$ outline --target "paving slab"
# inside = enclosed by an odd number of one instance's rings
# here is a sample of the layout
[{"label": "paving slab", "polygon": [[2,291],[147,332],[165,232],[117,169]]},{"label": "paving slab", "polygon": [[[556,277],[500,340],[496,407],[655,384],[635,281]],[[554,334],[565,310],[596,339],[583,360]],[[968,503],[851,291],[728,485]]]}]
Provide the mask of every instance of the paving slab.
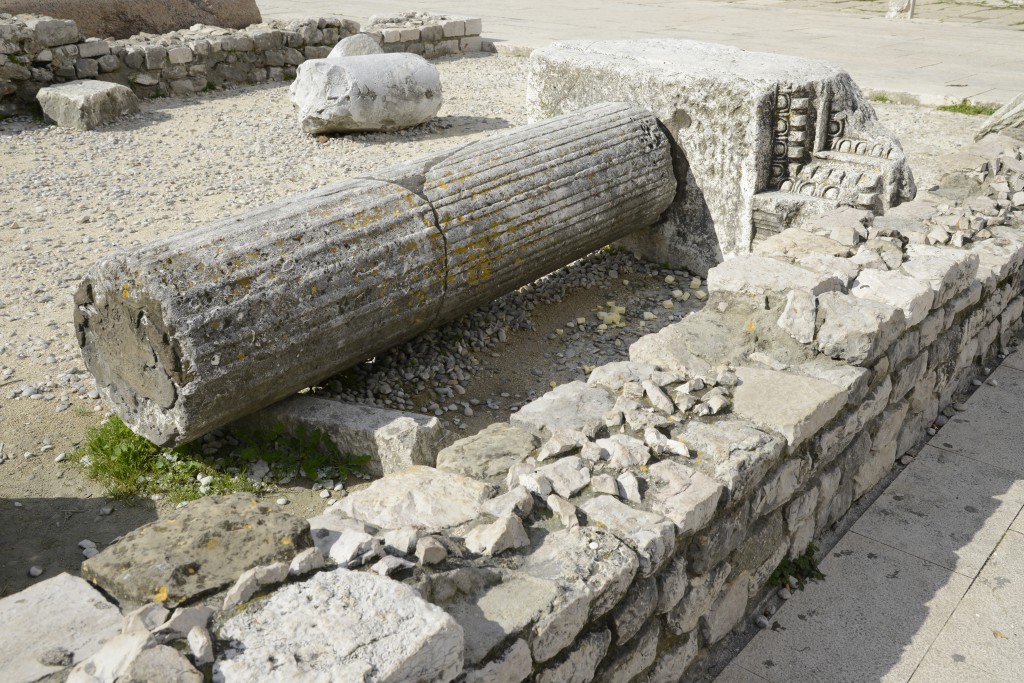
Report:
[{"label": "paving slab", "polygon": [[727,669],[727,681],[753,680],[735,668],[751,672],[772,683],[789,683],[793,681],[828,681],[832,683],[903,682],[908,680],[970,584],[970,580],[942,566],[920,559],[855,533],[848,533],[819,565],[826,578],[797,593],[772,617],[773,627],[758,633]]},{"label": "paving slab", "polygon": [[1024,420],[1020,419],[1022,414],[1021,407],[1024,396],[1024,372],[1004,365],[998,368],[987,378],[987,382],[996,381],[997,386],[986,383],[967,400],[967,411],[956,413],[930,442],[933,446],[1000,467],[1020,475],[1024,475]]},{"label": "paving slab", "polygon": [[952,655],[931,650],[926,656],[912,676],[909,683],[1018,683],[1020,678],[1003,678],[973,667],[965,663],[960,655]]},{"label": "paving slab", "polygon": [[853,526],[852,531],[973,578],[977,575],[985,561],[1024,505],[1024,482],[1008,471],[979,461],[929,446],[924,447],[912,464],[907,467]]},{"label": "paving slab", "polygon": [[955,612],[940,632],[932,647],[932,653],[945,653],[946,657],[937,656],[938,661],[959,661],[990,675],[989,680],[1021,681],[1021,664],[1024,657],[1024,613],[1021,608],[1024,603],[1024,535],[1010,530],[1005,535]]},{"label": "paving slab", "polygon": [[1015,531],[1019,533],[1024,533],[1024,510],[1022,510],[1014,521],[1011,525],[1010,530]]}]

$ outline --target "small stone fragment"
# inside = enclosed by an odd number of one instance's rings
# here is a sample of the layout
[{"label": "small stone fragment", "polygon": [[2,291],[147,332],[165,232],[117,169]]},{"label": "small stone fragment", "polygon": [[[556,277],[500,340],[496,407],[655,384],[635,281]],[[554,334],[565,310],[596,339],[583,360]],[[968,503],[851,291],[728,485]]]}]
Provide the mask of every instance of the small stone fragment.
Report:
[{"label": "small stone fragment", "polygon": [[433,565],[444,561],[447,557],[447,550],[444,545],[433,536],[427,536],[420,539],[417,543],[415,554],[418,560],[421,565]]},{"label": "small stone fragment", "polygon": [[204,666],[214,661],[214,653],[213,642],[207,629],[201,626],[194,626],[189,632],[187,636],[187,641],[192,654],[194,663],[198,666]]},{"label": "small stone fragment", "polygon": [[506,550],[525,546],[529,544],[529,539],[519,517],[510,515],[499,519],[494,523],[475,527],[465,538],[466,547],[472,552],[487,556],[497,555]]}]

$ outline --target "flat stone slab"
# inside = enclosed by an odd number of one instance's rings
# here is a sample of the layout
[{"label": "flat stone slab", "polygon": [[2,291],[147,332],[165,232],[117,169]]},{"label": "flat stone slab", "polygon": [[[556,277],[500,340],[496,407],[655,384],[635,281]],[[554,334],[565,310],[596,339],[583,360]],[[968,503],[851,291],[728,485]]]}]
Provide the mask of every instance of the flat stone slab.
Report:
[{"label": "flat stone slab", "polygon": [[473,478],[488,479],[495,477],[504,477],[512,466],[520,463],[532,454],[534,450],[540,446],[540,439],[533,431],[516,428],[506,423],[493,423],[476,434],[459,440],[437,453],[437,468]]},{"label": "flat stone slab", "polygon": [[122,622],[121,612],[83,579],[62,573],[0,600],[0,669],[3,680],[12,683],[30,683],[59,672],[66,667],[43,664],[39,659],[49,651],[60,648],[72,654],[76,663],[89,657],[99,650],[102,644],[119,633]]},{"label": "flat stone slab", "polygon": [[455,526],[476,518],[481,513],[481,504],[491,496],[488,485],[474,479],[424,466],[417,466],[374,482],[367,488],[351,493],[335,507],[343,514],[383,529],[399,529],[403,527],[413,527],[432,532]]},{"label": "flat stone slab", "polygon": [[1018,475],[973,459],[927,445],[854,525],[852,531],[972,578],[976,576],[989,556],[1024,505],[1024,482]]},{"label": "flat stone slab", "polygon": [[670,460],[663,460],[649,467],[649,495],[653,500],[653,508],[673,521],[681,534],[697,531],[710,521],[713,516],[724,489],[720,483],[686,465]]},{"label": "flat stone slab", "polygon": [[281,424],[293,431],[301,425],[308,431],[320,429],[328,436],[342,454],[357,456],[371,456],[366,466],[370,474],[378,476],[394,473],[414,465],[433,465],[435,445],[440,436],[440,424],[435,417],[359,404],[353,404],[304,395],[298,395],[267,407],[237,422],[243,429],[252,429]]},{"label": "flat stone slab", "polygon": [[546,438],[557,429],[565,429],[579,431],[592,437],[604,425],[603,416],[614,405],[611,397],[605,389],[589,386],[585,382],[575,381],[557,387],[535,400],[525,405],[510,417],[509,421],[512,426],[539,432]]},{"label": "flat stone slab", "polygon": [[917,280],[928,283],[935,295],[933,308],[944,304],[969,286],[978,271],[979,256],[966,251],[926,245],[910,244],[906,250],[906,259],[900,268],[902,272]]},{"label": "flat stone slab", "polygon": [[815,434],[839,413],[846,403],[846,392],[830,382],[778,371],[748,367],[741,367],[736,370],[741,383],[733,390],[733,409],[735,414],[760,426],[777,432],[786,438],[791,451]]},{"label": "flat stone slab", "polygon": [[111,122],[118,117],[139,112],[138,98],[130,88],[119,84],[92,80],[82,80],[48,86],[38,91],[37,98],[46,119],[55,123],[59,126],[86,131]]},{"label": "flat stone slab", "polygon": [[224,623],[217,635],[241,645],[233,658],[220,658],[213,667],[225,683],[257,681],[450,681],[461,671],[463,662],[463,630],[446,612],[422,599],[414,590],[398,582],[371,574],[341,569],[319,573],[307,581],[286,586]]},{"label": "flat stone slab", "polygon": [[850,288],[850,293],[859,298],[873,300],[902,310],[908,327],[914,327],[925,319],[930,312],[934,298],[934,293],[930,286],[916,279],[895,271],[885,271],[874,269],[865,269],[858,276]]},{"label": "flat stone slab", "polygon": [[674,553],[676,536],[675,524],[662,515],[633,508],[608,495],[600,495],[585,502],[579,507],[587,516],[587,525],[595,525],[608,531],[636,552],[639,557],[640,576],[650,576]]},{"label": "flat stone slab", "polygon": [[[1024,603],[1024,535],[1010,531],[1001,541],[934,642],[922,665],[941,663],[948,667],[944,676],[936,675],[931,681],[949,680],[954,681],[972,680],[972,676],[966,672],[974,669],[973,681],[1020,681],[1024,650],[1021,646],[1022,637],[1020,606]],[[966,665],[966,671],[959,671],[955,668],[957,664]],[[950,675],[958,673],[963,677]]]},{"label": "flat stone slab", "polygon": [[155,601],[171,607],[197,596],[232,584],[245,571],[254,567],[289,561],[299,552],[314,545],[305,519],[284,512],[276,505],[262,502],[247,494],[234,494],[229,496],[211,496],[192,502],[164,518],[135,529],[82,565],[82,576],[119,600],[132,605]]},{"label": "flat stone slab", "polygon": [[838,278],[814,272],[777,259],[758,255],[743,255],[723,262],[708,272],[707,283],[709,293],[727,293],[765,295],[784,295],[787,291],[795,289],[807,290],[813,295],[841,289],[842,284]]},{"label": "flat stone slab", "polygon": [[969,586],[970,580],[949,570],[853,533],[847,534],[819,565],[827,579],[809,584],[804,591],[797,591],[769,621],[780,626],[760,631],[728,667],[732,680],[752,680],[742,675],[745,670],[774,683],[785,681],[869,681],[900,682],[907,681]]},{"label": "flat stone slab", "polygon": [[902,309],[870,299],[860,298],[839,292],[829,292],[818,297],[817,326],[815,345],[818,351],[837,359],[841,359],[849,363],[862,366],[870,364],[886,351],[906,329],[906,322]]}]

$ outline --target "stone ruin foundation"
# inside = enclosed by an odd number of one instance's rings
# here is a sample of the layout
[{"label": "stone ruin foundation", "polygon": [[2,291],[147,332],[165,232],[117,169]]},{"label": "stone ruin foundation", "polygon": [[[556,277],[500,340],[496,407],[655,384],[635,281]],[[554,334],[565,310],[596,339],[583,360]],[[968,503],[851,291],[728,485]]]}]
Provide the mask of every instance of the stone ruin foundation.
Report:
[{"label": "stone ruin foundation", "polygon": [[[0,13],[0,116],[37,113],[36,93],[47,85],[82,79],[97,79],[130,87],[140,98],[163,96],[188,96],[204,90],[294,79],[297,66],[306,60],[325,58],[340,39],[360,32],[359,23],[335,16],[290,20],[273,20],[238,30],[197,24],[188,29],[157,35],[143,33],[120,41],[81,36],[74,21],[29,15],[12,16]],[[431,58],[481,51],[481,19],[411,11],[394,17],[373,17],[363,30],[377,39],[386,52],[409,52]]]},{"label": "stone ruin foundation", "polygon": [[[694,97],[684,89],[649,81],[638,94],[674,105],[652,108],[667,136],[645,125],[623,128],[623,143],[649,147],[629,168],[661,168],[668,137],[675,142],[674,184],[662,178],[650,214],[632,225],[645,230],[672,201],[685,205],[692,185],[701,186],[708,211],[691,227],[732,257],[708,267],[708,306],[630,346],[630,360],[596,367],[587,380],[557,387],[500,422],[350,494],[325,514],[306,521],[244,496],[210,497],[191,504],[172,521],[147,524],[83,564],[83,574],[131,612],[124,623],[84,581],[61,576],[26,590],[37,605],[50,605],[63,590],[79,597],[47,630],[58,633],[89,617],[98,625],[63,666],[43,657],[46,637],[22,642],[24,670],[49,674],[73,663],[81,674],[102,665],[135,671],[158,659],[167,671],[211,665],[215,680],[509,681],[686,681],[730,631],[761,607],[769,577],[782,560],[799,556],[890,470],[977,371],[1021,331],[1024,308],[1024,149],[1012,141],[989,150],[982,166],[957,180],[962,206],[909,203],[914,187],[897,142],[875,123],[873,113],[847,75],[832,66],[820,85],[803,77],[823,66],[792,63],[801,78],[765,77],[757,117],[733,121],[739,139],[723,150],[688,145],[690,140],[735,139],[726,130],[701,138],[702,118],[674,104]],[[136,399],[113,403],[124,416],[148,401],[176,404],[183,378],[202,382],[227,335],[208,334],[209,352],[184,362],[169,330],[152,325],[155,310],[177,316],[168,288],[181,279],[156,256],[173,253],[175,237],[105,262],[89,300],[77,301],[85,348],[116,332],[155,352],[118,360],[97,374],[98,384],[135,387]],[[415,213],[429,200],[439,223],[491,225],[493,201],[472,180],[431,197],[431,174],[452,163],[477,164],[455,152],[355,182],[380,186],[382,206]],[[520,254],[473,243],[470,229],[464,242],[444,244],[455,255],[464,244],[467,268],[442,270],[448,288],[421,321],[465,311],[492,296],[489,282],[505,280],[502,258],[516,265]],[[327,234],[335,206],[323,203],[338,187],[252,213],[246,220],[320,207],[309,217],[314,234]],[[554,193],[567,199],[562,217],[583,218],[591,204],[541,181],[537,193],[507,196],[509,210],[544,207]],[[588,126],[594,111],[644,120],[624,105],[605,105],[559,122],[560,144]],[[721,179],[708,161],[756,149],[743,181]],[[581,99],[561,105],[572,111],[617,82],[581,69],[575,77]],[[123,323],[85,329],[100,292]],[[550,92],[551,72],[541,52],[531,81],[534,93]],[[838,193],[801,191],[798,180],[818,180],[823,167]],[[714,221],[722,192],[740,205],[730,222]],[[670,207],[660,228],[683,236],[685,214]],[[180,376],[116,384],[159,367]],[[509,232],[505,246],[530,233],[532,220]],[[159,430],[169,442],[191,433],[179,426]],[[13,596],[0,602],[0,615],[25,607]],[[216,405],[216,391],[199,390],[199,405]],[[164,644],[187,640],[190,660]],[[580,180],[601,186],[601,174],[578,171]],[[245,269],[248,256],[240,251],[232,268]],[[242,298],[240,270],[228,276]],[[149,274],[136,282],[132,258]],[[770,222],[758,217],[758,207],[772,206]],[[712,61],[713,82],[729,81]],[[495,170],[493,192],[508,185]],[[826,106],[840,92],[844,110]],[[181,329],[208,330],[207,319]],[[115,654],[134,647],[134,660]]]}]

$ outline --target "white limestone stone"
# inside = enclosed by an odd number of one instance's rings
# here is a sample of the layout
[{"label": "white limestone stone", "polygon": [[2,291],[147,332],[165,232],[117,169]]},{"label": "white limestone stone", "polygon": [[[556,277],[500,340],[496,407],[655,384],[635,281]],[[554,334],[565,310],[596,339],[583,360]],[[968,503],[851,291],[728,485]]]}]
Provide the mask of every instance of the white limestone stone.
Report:
[{"label": "white limestone stone", "polygon": [[612,496],[602,495],[584,502],[579,508],[587,515],[587,525],[596,525],[609,531],[639,555],[641,576],[649,576],[657,571],[672,554],[675,547],[675,526],[673,522],[659,514],[636,509],[624,504]]},{"label": "white limestone stone", "polygon": [[902,310],[908,327],[914,327],[923,321],[930,312],[935,296],[929,285],[896,271],[885,271],[870,269],[861,272],[850,288],[850,293],[859,298],[873,300]]},{"label": "white limestone stone", "polygon": [[392,529],[410,526],[430,531],[435,531],[457,525],[476,518],[484,501],[491,497],[488,485],[476,480],[423,466],[416,466],[374,482],[365,489],[348,494],[336,507],[341,513],[380,528]]},{"label": "white limestone stone", "polygon": [[532,673],[533,663],[529,648],[525,640],[517,639],[501,656],[492,660],[485,666],[473,671],[467,672],[464,683],[521,683]]},{"label": "white limestone stone", "polygon": [[531,493],[523,486],[516,486],[507,492],[485,502],[481,507],[482,511],[495,517],[501,517],[511,514],[516,514],[523,518],[528,517],[532,511],[534,502]]},{"label": "white limestone stone", "polygon": [[628,361],[617,361],[596,367],[588,377],[587,384],[601,386],[613,391],[619,391],[626,382],[641,382],[651,377],[656,370],[653,366],[643,363],[636,363]]},{"label": "white limestone stone", "polygon": [[222,608],[226,612],[247,601],[258,591],[263,587],[280,583],[287,579],[290,565],[282,562],[253,568],[243,573],[225,595]]},{"label": "white limestone stone", "polygon": [[289,577],[299,577],[321,568],[325,565],[325,560],[323,555],[317,547],[309,548],[297,554],[291,561],[289,565]]},{"label": "white limestone stone", "polygon": [[[780,91],[797,90],[790,97],[804,100],[811,120],[822,123],[805,131],[806,157],[813,147],[821,164],[883,173],[882,203],[888,206],[913,197],[916,189],[896,138],[878,124],[876,115],[846,72],[826,62],[745,51],[733,47],[685,40],[558,41],[532,53],[527,93],[530,115],[541,119],[603,101],[626,101],[651,109],[673,138],[688,162],[679,172],[680,196],[659,226],[626,242],[654,262],[665,261],[703,272],[727,255],[747,253],[753,240],[754,193],[761,191],[768,176],[776,123],[774,113]],[[825,130],[833,109],[844,114],[842,136],[887,150],[887,160],[846,153],[837,159],[828,148]],[[834,203],[814,198],[829,208]]]},{"label": "white limestone stone", "polygon": [[35,681],[60,671],[62,667],[42,664],[39,659],[45,652],[59,648],[73,654],[76,663],[86,659],[98,651],[105,642],[117,635],[122,625],[122,616],[119,610],[83,579],[63,573],[52,578],[36,583],[25,589],[0,600],[0,622],[6,626],[0,629],[0,669],[3,679],[15,683]]},{"label": "white limestone stone", "polygon": [[415,551],[416,556],[421,565],[433,565],[444,561],[448,557],[447,548],[436,537],[430,536],[419,539]]},{"label": "white limestone stone", "polygon": [[307,581],[288,585],[222,624],[218,637],[238,642],[241,646],[230,659],[222,655],[214,665],[214,674],[227,683],[272,680],[332,681],[376,680],[381,681],[450,681],[463,669],[463,629],[443,610],[424,601],[413,589],[392,580],[372,574],[341,569],[319,573]]},{"label": "white limestone stone", "polygon": [[831,275],[823,275],[777,259],[756,255],[744,255],[724,262],[708,271],[707,282],[709,293],[739,293],[759,295],[783,295],[791,289],[805,290],[816,296],[824,292],[840,290],[842,285],[839,279]]},{"label": "white limestone stone", "polygon": [[467,548],[472,552],[487,556],[497,555],[507,550],[526,546],[530,542],[519,516],[513,515],[507,515],[490,524],[481,525],[471,530],[464,539]]},{"label": "white limestone stone", "polygon": [[558,429],[566,429],[579,431],[592,438],[604,425],[603,416],[614,405],[611,397],[606,390],[578,381],[574,381],[557,387],[524,406],[510,417],[510,424],[524,429],[538,431],[546,436]]},{"label": "white limestone stone", "polygon": [[185,656],[171,647],[159,644],[148,632],[136,630],[130,633],[118,635],[106,642],[100,650],[74,667],[67,679],[67,683],[105,683],[109,681],[145,681],[149,683],[202,683],[203,675],[195,669]]},{"label": "white limestone stone", "polygon": [[378,41],[375,37],[365,33],[359,33],[347,37],[338,42],[332,49],[326,59],[338,59],[346,57],[370,55],[383,54],[384,52]]},{"label": "white limestone stone", "polygon": [[666,624],[671,632],[679,636],[696,628],[702,616],[706,614],[719,595],[731,571],[731,566],[726,562],[709,572],[693,577],[690,583],[690,588],[684,597],[668,614],[666,618]]},{"label": "white limestone stone", "polygon": [[734,389],[733,410],[738,417],[750,420],[754,424],[777,432],[787,439],[791,451],[815,434],[840,412],[846,402],[846,393],[829,382],[778,371],[749,367],[736,369],[742,383]]},{"label": "white limestone stone", "polygon": [[570,498],[589,484],[591,477],[589,468],[584,460],[577,456],[563,458],[552,464],[537,468],[536,473],[547,478],[550,482],[554,492],[566,499]]},{"label": "white limestone stone", "polygon": [[187,636],[187,641],[193,657],[193,661],[200,666],[204,666],[214,661],[214,648],[212,640],[209,633],[206,628],[199,626],[194,626],[189,632]]},{"label": "white limestone stone", "polygon": [[867,365],[883,354],[907,327],[902,309],[887,304],[836,292],[829,292],[818,297],[818,329],[815,345],[819,351],[837,359],[841,359],[855,365]]},{"label": "white limestone stone", "polygon": [[298,66],[296,77],[289,89],[290,98],[296,109],[302,130],[311,134],[395,130],[418,125],[432,119],[442,103],[440,78],[436,68],[420,56],[407,53],[383,54],[346,57],[342,59],[309,59]]},{"label": "white limestone stone", "polygon": [[910,244],[906,250],[906,258],[901,267],[902,272],[919,281],[929,284],[935,294],[933,308],[943,305],[968,287],[978,270],[979,255],[962,250],[915,244]]},{"label": "white limestone stone", "polygon": [[305,395],[297,395],[262,409],[236,422],[243,429],[257,431],[269,425],[281,425],[290,431],[302,426],[306,431],[321,430],[342,453],[365,455],[371,457],[366,467],[369,473],[376,476],[387,475],[415,465],[434,465],[436,445],[441,435],[440,423],[435,417],[365,405],[348,403]]},{"label": "white limestone stone", "polygon": [[620,469],[646,465],[649,461],[651,456],[650,449],[643,441],[624,434],[614,434],[608,438],[598,439],[595,443],[603,452],[603,459],[607,461],[609,466]]},{"label": "white limestone stone", "polygon": [[607,628],[584,636],[579,639],[564,660],[540,672],[536,678],[536,683],[586,683],[593,680],[597,667],[607,652],[612,639],[611,633]]},{"label": "white limestone stone", "polygon": [[55,123],[59,126],[85,131],[112,122],[119,117],[139,112],[138,98],[130,88],[118,84],[93,80],[82,80],[48,86],[38,91],[37,98],[46,119]]},{"label": "white limestone stone", "polygon": [[785,307],[776,324],[781,328],[785,330],[800,343],[809,344],[813,342],[815,333],[816,307],[816,299],[811,293],[805,290],[794,289],[787,292]]},{"label": "white limestone stone", "polygon": [[549,509],[557,516],[564,527],[569,528],[579,527],[579,522],[576,506],[564,498],[556,494],[550,494],[545,501]]},{"label": "white limestone stone", "polygon": [[749,590],[749,572],[744,572],[732,580],[701,621],[702,630],[708,643],[713,644],[719,641],[733,629],[745,616]]},{"label": "white limestone stone", "polygon": [[712,519],[725,487],[716,481],[692,468],[672,460],[664,460],[651,466],[648,472],[648,494],[654,510],[663,514],[677,525],[680,534],[694,532],[704,527]]}]

